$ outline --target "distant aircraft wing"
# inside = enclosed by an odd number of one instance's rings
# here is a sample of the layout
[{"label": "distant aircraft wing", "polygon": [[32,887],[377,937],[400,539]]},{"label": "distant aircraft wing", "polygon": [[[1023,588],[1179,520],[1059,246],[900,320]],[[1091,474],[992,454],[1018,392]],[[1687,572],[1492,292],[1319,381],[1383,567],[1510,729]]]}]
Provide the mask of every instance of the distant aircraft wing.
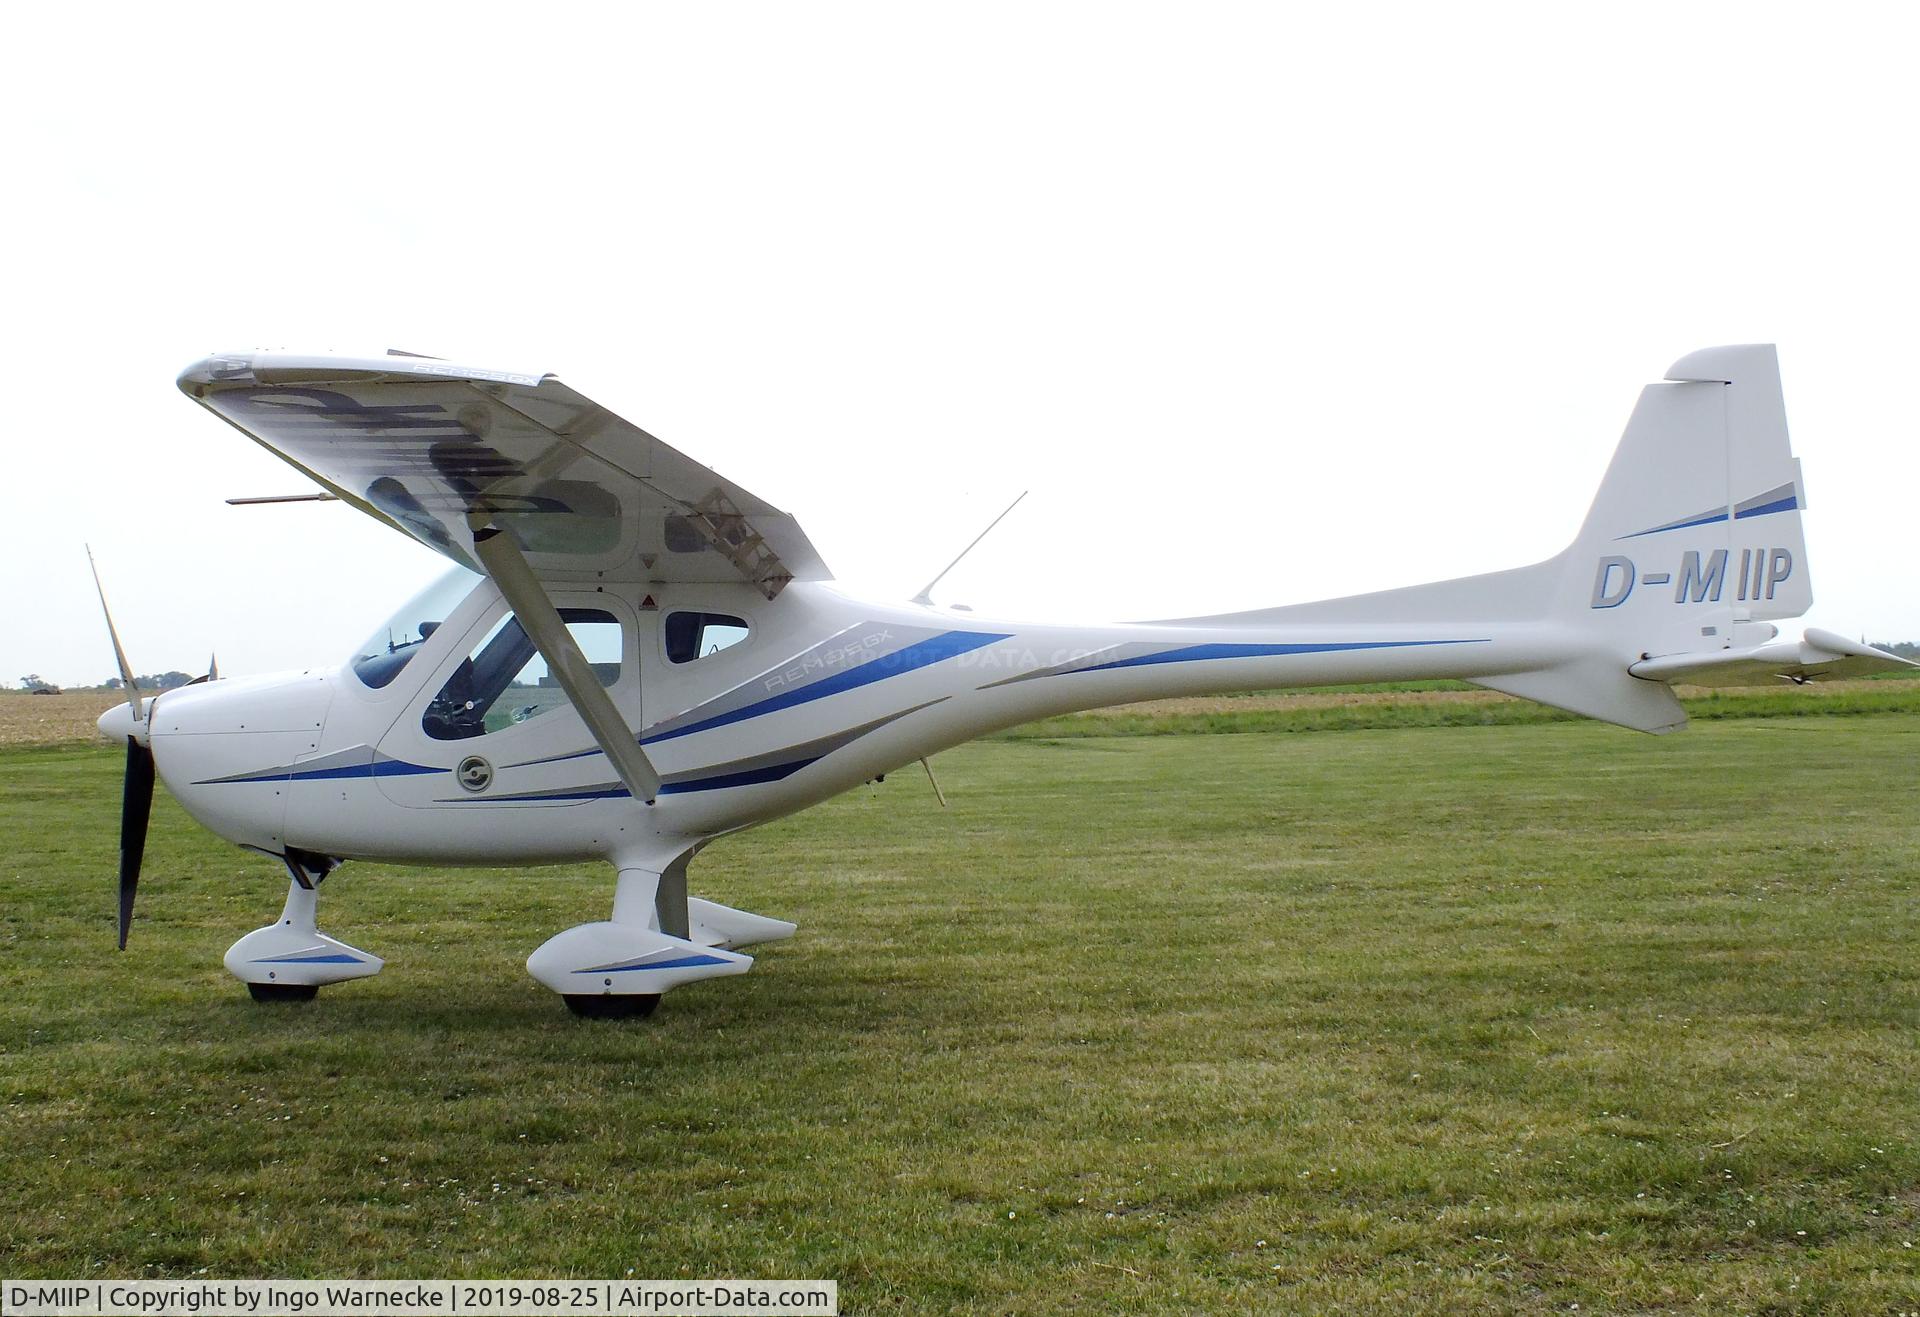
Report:
[{"label": "distant aircraft wing", "polygon": [[471,569],[485,570],[474,547],[474,527],[493,524],[513,533],[535,574],[613,571],[637,563],[641,578],[669,582],[747,581],[771,599],[791,580],[829,579],[831,575],[795,519],[549,376],[486,371],[408,355],[361,358],[260,353],[213,356],[188,368],[178,379],[183,391],[341,498]]},{"label": "distant aircraft wing", "polygon": [[1699,651],[1645,659],[1631,665],[1633,676],[1665,682],[1707,686],[1770,685],[1780,681],[1807,682],[1863,677],[1882,672],[1920,667],[1907,659],[1818,628],[1809,628],[1800,641],[1772,641],[1761,645],[1713,651]]}]

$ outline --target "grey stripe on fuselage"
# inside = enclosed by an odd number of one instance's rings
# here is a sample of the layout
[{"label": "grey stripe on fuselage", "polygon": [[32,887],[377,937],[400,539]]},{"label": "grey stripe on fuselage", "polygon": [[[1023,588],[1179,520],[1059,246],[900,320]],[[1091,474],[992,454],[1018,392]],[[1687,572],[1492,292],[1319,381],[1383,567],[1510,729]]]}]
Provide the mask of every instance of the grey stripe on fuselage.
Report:
[{"label": "grey stripe on fuselage", "polygon": [[641,740],[651,741],[671,736],[676,730],[731,714],[766,699],[797,692],[837,674],[857,668],[948,632],[948,628],[922,628],[866,621],[849,626],[799,654],[785,660],[725,692],[672,717],[646,727]]},{"label": "grey stripe on fuselage", "polygon": [[1794,483],[1787,483],[1737,504],[1734,509],[1735,518],[1740,518],[1758,508],[1783,501],[1796,494]]},{"label": "grey stripe on fuselage", "polygon": [[221,784],[286,778],[296,773],[313,774],[343,769],[366,768],[370,773],[374,765],[384,762],[399,762],[367,745],[362,744],[311,759],[299,760],[289,764],[263,768],[219,778],[210,779],[196,785]]},{"label": "grey stripe on fuselage", "polygon": [[[673,773],[662,778],[663,787],[743,774],[799,761],[816,762],[880,728],[946,700],[943,696],[849,729],[810,741],[738,759]],[[611,791],[622,786],[618,781],[602,781],[526,792],[503,793],[497,797],[480,796],[440,799],[436,804],[484,804],[493,801],[529,801]]]},{"label": "grey stripe on fuselage", "polygon": [[1057,676],[1181,647],[1163,643],[1132,642],[1109,646],[1069,660],[984,684],[977,689],[985,690],[1043,677]]}]

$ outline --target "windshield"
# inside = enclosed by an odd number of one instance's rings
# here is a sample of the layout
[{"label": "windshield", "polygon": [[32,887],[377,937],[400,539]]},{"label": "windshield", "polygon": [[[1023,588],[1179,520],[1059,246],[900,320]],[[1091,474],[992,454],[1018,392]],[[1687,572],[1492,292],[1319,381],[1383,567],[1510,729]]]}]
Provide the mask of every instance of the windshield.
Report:
[{"label": "windshield", "polygon": [[357,648],[349,666],[366,685],[377,690],[390,684],[447,616],[469,595],[483,577],[458,565],[411,598]]}]

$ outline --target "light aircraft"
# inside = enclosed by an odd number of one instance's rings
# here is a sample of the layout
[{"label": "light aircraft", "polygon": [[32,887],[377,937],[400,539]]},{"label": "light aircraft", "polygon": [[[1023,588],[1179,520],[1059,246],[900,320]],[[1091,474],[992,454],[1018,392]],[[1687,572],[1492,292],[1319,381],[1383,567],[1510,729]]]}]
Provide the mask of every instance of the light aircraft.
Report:
[{"label": "light aircraft", "polygon": [[382,959],[317,931],[316,888],[345,859],[440,865],[534,865],[604,859],[618,873],[610,918],[561,931],[529,956],[528,970],[583,1016],[643,1016],[674,986],[749,969],[740,948],[792,935],[794,924],[688,896],[688,862],[714,839],[796,811],[981,734],[1047,715],[1160,697],[1347,682],[1455,678],[1650,733],[1674,731],[1687,721],[1671,683],[1808,682],[1910,664],[1826,631],[1782,642],[1770,620],[1801,615],[1811,604],[1799,466],[1790,451],[1774,348],[1752,344],[1692,352],[1644,389],[1582,529],[1561,555],[1513,570],[1334,600],[1225,615],[1092,627],[998,621],[915,602],[862,601],[840,591],[796,520],[549,376],[476,369],[400,353],[380,358],[262,353],[209,356],[179,376],[184,393],[313,479],[328,494],[437,550],[456,565],[336,666],[277,676],[213,680],[142,699],[115,634],[130,700],[100,718],[101,731],[128,746],[120,877],[120,946],[125,947],[156,771],[188,813],[224,838],[282,863],[291,881],[281,918],[235,942],[224,963],[261,1000],[312,998],[318,987],[378,973]]}]

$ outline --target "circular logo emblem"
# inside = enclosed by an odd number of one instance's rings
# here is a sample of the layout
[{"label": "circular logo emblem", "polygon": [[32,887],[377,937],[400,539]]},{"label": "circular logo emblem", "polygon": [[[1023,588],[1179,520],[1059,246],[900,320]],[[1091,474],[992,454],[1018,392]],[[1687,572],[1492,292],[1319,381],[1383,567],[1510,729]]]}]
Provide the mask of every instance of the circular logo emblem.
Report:
[{"label": "circular logo emblem", "polygon": [[470,792],[477,793],[485,791],[490,785],[493,779],[493,769],[489,762],[482,757],[475,755],[463,759],[456,768],[456,776],[462,788]]}]

